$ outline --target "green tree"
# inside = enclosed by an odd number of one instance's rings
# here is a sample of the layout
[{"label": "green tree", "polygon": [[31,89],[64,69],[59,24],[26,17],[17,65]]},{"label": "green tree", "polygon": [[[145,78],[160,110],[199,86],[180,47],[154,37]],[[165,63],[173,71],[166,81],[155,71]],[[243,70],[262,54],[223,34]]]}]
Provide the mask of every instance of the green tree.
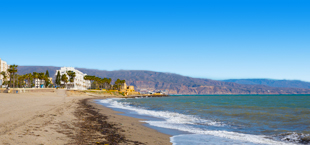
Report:
[{"label": "green tree", "polygon": [[102,81],[103,85],[105,89],[110,89],[111,78],[103,78]]},{"label": "green tree", "polygon": [[110,78],[108,78],[107,81],[108,88],[111,89],[111,85],[112,79]]},{"label": "green tree", "polygon": [[[114,87],[110,85],[112,84],[111,83],[112,79],[110,78],[102,78],[104,79],[94,76],[87,75],[83,77],[85,78],[83,79],[91,81],[91,88],[94,89],[101,89],[99,88],[111,89]],[[118,78],[117,83],[119,86],[120,84],[118,83],[121,83],[121,81],[126,81],[124,80],[119,80]],[[117,85],[116,84],[114,89],[118,89]]]},{"label": "green tree", "polygon": [[47,76],[45,77],[50,77],[49,72],[47,69],[45,75]]},{"label": "green tree", "polygon": [[45,88],[47,88],[51,83],[49,79],[50,75],[49,76],[49,72],[50,71],[46,70],[45,77],[44,76],[45,84]]},{"label": "green tree", "polygon": [[51,83],[49,78],[47,77],[44,78],[45,82],[45,88],[47,88]]},{"label": "green tree", "polygon": [[102,79],[100,79],[100,87],[101,89],[104,88],[106,79],[104,78]]},{"label": "green tree", "polygon": [[38,77],[40,81],[40,86],[45,84],[43,84],[43,79],[44,81],[46,77],[44,73],[39,73],[39,76]]},{"label": "green tree", "polygon": [[31,73],[27,74],[26,74],[25,78],[27,81],[27,87],[30,88],[31,88],[32,83],[31,82],[33,81],[33,77]]},{"label": "green tree", "polygon": [[98,77],[95,77],[94,80],[96,83],[96,89],[99,89],[100,87],[100,80],[102,80]]},{"label": "green tree", "polygon": [[61,81],[63,81],[67,89],[68,78],[66,74],[63,74],[61,77]]},{"label": "green tree", "polygon": [[[95,76],[86,75],[85,77],[84,75],[84,80],[88,80],[92,83],[91,84],[95,84],[95,81],[94,83],[95,79]],[[96,86],[96,84],[95,87],[92,87],[93,86],[95,85],[90,85],[92,86],[91,87],[91,89],[94,89]]]},{"label": "green tree", "polygon": [[15,74],[16,74],[18,70],[17,69],[18,65],[13,64],[12,66],[11,64],[8,70],[8,71],[10,74],[10,87],[12,87],[12,78],[14,82],[13,83],[13,89],[15,86]]},{"label": "green tree", "polygon": [[38,84],[36,83],[39,83],[39,79],[37,78],[39,78],[39,74],[37,72],[33,72],[33,77],[35,84],[34,82],[34,86]]},{"label": "green tree", "polygon": [[67,71],[67,73],[69,77],[69,81],[71,84],[72,89],[74,86],[74,80],[76,76],[76,73],[72,71]]},{"label": "green tree", "polygon": [[26,83],[25,85],[25,80],[27,76],[27,74],[25,75],[18,75],[18,86],[21,88],[25,87]]},{"label": "green tree", "polygon": [[114,87],[115,88],[118,90],[120,90],[120,86],[126,81],[124,80],[117,79],[115,82]]},{"label": "green tree", "polygon": [[59,86],[60,86],[61,82],[61,78],[60,71],[58,71],[56,77],[55,84]]},{"label": "green tree", "polygon": [[18,74],[14,74],[13,77],[13,86],[14,88],[18,88],[19,86],[19,75]]}]

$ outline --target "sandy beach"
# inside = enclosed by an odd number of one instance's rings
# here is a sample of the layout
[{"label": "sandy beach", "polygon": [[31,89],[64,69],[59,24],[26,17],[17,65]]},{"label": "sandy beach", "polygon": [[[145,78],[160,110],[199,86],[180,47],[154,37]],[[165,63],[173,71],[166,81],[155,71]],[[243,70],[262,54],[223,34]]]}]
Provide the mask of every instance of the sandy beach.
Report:
[{"label": "sandy beach", "polygon": [[157,131],[147,127],[143,126],[144,122],[139,122],[143,119],[139,119],[126,116],[118,115],[117,114],[122,112],[118,112],[111,109],[98,104],[94,103],[94,100],[90,99],[89,99],[87,103],[93,106],[100,111],[98,112],[108,117],[108,122],[113,122],[117,124],[124,132],[123,133],[129,140],[138,141],[144,144],[155,145],[170,145],[173,143],[170,143],[170,138],[171,136],[161,133],[157,132]]},{"label": "sandy beach", "polygon": [[114,97],[112,96],[95,96],[84,94],[72,93],[68,93],[64,90],[58,90],[55,92],[11,94],[0,93],[0,144],[7,145],[23,144],[28,145],[40,144],[49,145],[76,144],[140,144],[161,145],[170,144],[170,136],[146,127],[138,119],[130,117],[118,115],[115,113],[120,113],[94,103],[92,98],[97,98]]}]

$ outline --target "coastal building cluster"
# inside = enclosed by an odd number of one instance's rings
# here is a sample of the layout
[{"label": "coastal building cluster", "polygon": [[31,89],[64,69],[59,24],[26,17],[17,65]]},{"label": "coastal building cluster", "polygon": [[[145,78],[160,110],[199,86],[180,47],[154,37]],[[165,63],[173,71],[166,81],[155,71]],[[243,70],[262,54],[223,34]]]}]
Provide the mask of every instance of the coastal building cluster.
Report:
[{"label": "coastal building cluster", "polygon": [[34,81],[34,87],[37,88],[46,88],[44,87],[45,81],[44,79],[43,79],[35,78]]},{"label": "coastal building cluster", "polygon": [[[45,79],[35,78],[34,81],[34,87],[37,88],[45,88],[45,85],[43,85],[47,82],[46,81]],[[53,85],[53,78],[51,77],[49,77],[47,78],[51,85]]]},{"label": "coastal building cluster", "polygon": [[[9,92],[10,88],[15,90],[19,89],[32,88],[62,88],[70,90],[87,90],[89,89],[106,91],[111,92],[117,92],[125,96],[129,96],[140,95],[140,92],[136,91],[135,90],[134,86],[127,86],[126,81],[118,79],[112,84],[112,78],[100,78],[95,76],[91,76],[78,70],[73,67],[62,67],[54,73],[54,79],[55,77],[54,83],[52,76],[51,78],[47,69],[45,73],[41,72],[34,72],[26,74],[20,75],[18,73],[18,65],[8,65],[7,62],[0,59],[0,86],[8,91],[5,92]],[[158,94],[157,92],[153,94]]]},{"label": "coastal building cluster", "polygon": [[91,82],[89,80],[85,80],[84,77],[88,75],[78,70],[73,67],[63,67],[59,69],[61,70],[57,70],[55,74],[56,77],[59,71],[60,75],[62,75],[66,74],[68,77],[68,72],[74,72],[75,74],[75,76],[73,82],[70,82],[66,83],[63,81],[60,82],[62,86],[63,85],[66,85],[66,88],[72,90],[86,90],[90,88],[91,86]]}]

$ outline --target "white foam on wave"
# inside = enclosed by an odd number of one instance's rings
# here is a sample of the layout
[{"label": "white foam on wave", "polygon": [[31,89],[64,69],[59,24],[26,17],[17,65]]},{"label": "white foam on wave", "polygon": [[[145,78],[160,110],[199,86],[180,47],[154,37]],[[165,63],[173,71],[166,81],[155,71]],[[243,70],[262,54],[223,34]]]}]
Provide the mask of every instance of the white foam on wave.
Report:
[{"label": "white foam on wave", "polygon": [[142,121],[147,123],[151,124],[149,125],[165,128],[174,129],[186,132],[203,135],[210,135],[223,138],[229,140],[227,139],[236,140],[242,141],[239,143],[242,144],[245,142],[249,143],[249,142],[257,144],[262,144],[281,145],[294,145],[294,143],[288,143],[279,141],[271,140],[273,139],[268,139],[267,136],[261,135],[255,135],[240,133],[227,131],[211,130],[206,130],[199,128],[194,127],[186,125],[182,125],[174,124],[163,121]]},{"label": "white foam on wave", "polygon": [[[198,117],[190,115],[186,115],[178,113],[166,111],[159,111],[147,110],[147,109],[130,106],[129,103],[122,102],[118,102],[119,99],[105,99],[100,101],[100,103],[108,104],[108,107],[117,108],[134,111],[138,114],[143,115],[151,116],[159,118],[165,119],[165,121],[142,121],[154,126],[164,128],[174,129],[191,133],[203,135],[210,135],[226,139],[236,140],[240,141],[241,144],[246,142],[250,142],[256,144],[262,144],[283,145],[285,144],[292,145],[295,143],[288,143],[274,140],[266,138],[268,136],[260,135],[253,135],[227,131],[211,130],[207,130],[191,126],[191,124],[198,124],[196,123],[203,124],[213,126],[223,126],[224,124],[220,122],[217,122],[209,120],[202,119]],[[171,141],[174,145],[178,143],[172,141],[178,136],[171,137]]]},{"label": "white foam on wave", "polygon": [[166,122],[177,124],[201,124],[213,126],[224,126],[224,124],[220,122],[217,122],[209,120],[202,119],[198,117],[191,115],[186,115],[178,113],[166,111],[157,111],[149,110],[141,108],[130,106],[129,105],[131,104],[123,102],[118,102],[116,101],[120,99],[106,99],[104,100],[100,100],[101,103],[105,103],[110,105],[107,107],[110,107],[124,109],[134,111],[138,114],[141,115],[145,115],[160,118],[162,118],[166,120]]},{"label": "white foam on wave", "polygon": [[190,145],[188,144],[195,145],[262,145],[260,144],[254,143],[246,141],[242,141],[229,139],[227,138],[217,137],[212,135],[198,134],[184,134],[182,135],[177,135],[170,138],[173,145]]}]

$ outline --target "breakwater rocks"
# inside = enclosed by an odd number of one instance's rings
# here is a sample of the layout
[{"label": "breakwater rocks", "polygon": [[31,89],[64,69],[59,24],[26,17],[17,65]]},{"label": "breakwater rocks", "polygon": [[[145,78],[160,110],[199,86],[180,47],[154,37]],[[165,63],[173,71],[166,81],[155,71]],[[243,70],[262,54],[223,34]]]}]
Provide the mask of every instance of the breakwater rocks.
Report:
[{"label": "breakwater rocks", "polygon": [[125,96],[122,98],[141,98],[154,97],[169,97],[169,95],[135,95],[133,96]]}]

